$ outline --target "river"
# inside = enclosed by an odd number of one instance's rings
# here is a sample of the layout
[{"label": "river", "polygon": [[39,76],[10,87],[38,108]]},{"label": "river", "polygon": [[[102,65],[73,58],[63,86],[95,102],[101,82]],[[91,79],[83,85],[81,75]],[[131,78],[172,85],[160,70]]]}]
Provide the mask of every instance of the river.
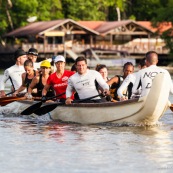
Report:
[{"label": "river", "polygon": [[[111,173],[115,172],[122,173],[126,172],[129,173],[150,172],[154,173],[163,172],[172,172],[173,168],[173,113],[171,110],[167,110],[157,126],[149,127],[120,126],[102,125],[98,126],[96,125],[88,126],[72,124],[65,124],[58,122],[51,122],[47,124],[43,123],[37,123],[25,118],[17,117],[4,117],[0,115],[0,161],[0,172],[9,173],[58,173],[56,172],[65,173]],[[170,100],[173,104],[173,96],[171,95]]]}]

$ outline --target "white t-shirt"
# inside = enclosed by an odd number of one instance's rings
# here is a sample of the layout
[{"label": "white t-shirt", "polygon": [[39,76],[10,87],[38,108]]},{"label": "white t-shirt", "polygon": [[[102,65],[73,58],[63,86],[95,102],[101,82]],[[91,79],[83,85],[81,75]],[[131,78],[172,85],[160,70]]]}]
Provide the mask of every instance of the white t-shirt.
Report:
[{"label": "white t-shirt", "polygon": [[5,85],[6,81],[10,78],[8,77],[11,77],[15,90],[17,90],[22,84],[22,73],[26,72],[25,71],[23,65],[21,66],[19,66],[15,64],[15,65],[12,66],[4,71],[4,74],[0,81],[0,90],[4,90],[5,89]]},{"label": "white t-shirt", "polygon": [[[96,88],[95,81],[97,81],[99,85],[100,86],[104,89],[109,89],[109,87],[108,85],[102,77],[100,73],[94,70],[87,70],[87,72],[85,74],[81,75],[77,73],[76,73],[69,78],[68,81],[68,85],[66,91],[66,98],[71,97],[73,91],[76,91],[78,94],[80,99],[83,99],[94,96],[99,94]],[[95,99],[100,99],[100,97],[96,97]]]},{"label": "white t-shirt", "polygon": [[131,83],[133,83],[134,85],[136,78],[136,73],[131,73],[133,74],[129,74],[124,80],[120,87],[118,88],[117,93],[120,98],[123,97],[123,93],[126,89],[127,90],[128,85]]},{"label": "white t-shirt", "polygon": [[142,89],[141,96],[146,96],[149,92],[151,88],[153,79],[154,79],[156,75],[160,73],[164,73],[167,77],[168,81],[169,79],[170,87],[170,92],[173,93],[173,84],[171,78],[171,77],[168,71],[159,67],[156,66],[156,65],[152,65],[148,67],[139,71],[136,76],[136,80],[132,90],[132,92],[134,95],[137,91],[138,86],[140,81],[141,81]]},{"label": "white t-shirt", "polygon": [[32,65],[34,65],[34,70],[36,70],[40,69],[40,66],[41,62],[36,62]]}]

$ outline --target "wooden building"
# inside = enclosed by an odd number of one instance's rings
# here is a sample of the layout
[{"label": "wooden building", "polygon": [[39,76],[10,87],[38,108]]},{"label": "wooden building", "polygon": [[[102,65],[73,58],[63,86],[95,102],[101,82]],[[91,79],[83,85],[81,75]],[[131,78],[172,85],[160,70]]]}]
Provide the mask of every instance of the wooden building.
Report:
[{"label": "wooden building", "polygon": [[[127,51],[130,53],[145,53],[149,50],[154,50],[160,53],[168,53],[168,50],[164,48],[165,44],[160,38],[158,32],[156,36],[157,28],[153,28],[150,22],[134,21],[130,20],[120,21],[114,21],[110,22],[106,21],[76,21],[69,19],[65,19],[61,20],[47,21],[42,21],[31,23],[24,27],[19,28],[5,35],[8,40],[10,39],[14,40],[14,38],[20,40],[20,46],[26,51],[31,47],[35,47],[41,53],[47,53],[56,54],[61,53],[70,48],[74,52],[79,53],[89,48]],[[170,24],[166,25],[162,28],[161,32],[173,26]]]}]

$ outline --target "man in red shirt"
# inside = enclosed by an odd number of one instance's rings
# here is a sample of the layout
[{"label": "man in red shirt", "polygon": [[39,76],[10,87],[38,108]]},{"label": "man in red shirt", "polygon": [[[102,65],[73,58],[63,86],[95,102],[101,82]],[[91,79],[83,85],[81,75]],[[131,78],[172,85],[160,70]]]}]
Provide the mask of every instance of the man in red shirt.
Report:
[{"label": "man in red shirt", "polygon": [[[58,95],[66,92],[66,90],[68,82],[68,78],[74,74],[74,72],[66,70],[65,69],[65,58],[63,56],[59,55],[57,56],[56,56],[54,60],[56,67],[56,72],[55,72],[49,76],[47,80],[47,84],[45,85],[43,90],[42,91],[42,100],[46,100],[45,96],[50,87],[53,87],[54,91],[55,89],[56,95]],[[66,96],[65,94],[59,97],[58,98],[60,102],[65,102]]]}]

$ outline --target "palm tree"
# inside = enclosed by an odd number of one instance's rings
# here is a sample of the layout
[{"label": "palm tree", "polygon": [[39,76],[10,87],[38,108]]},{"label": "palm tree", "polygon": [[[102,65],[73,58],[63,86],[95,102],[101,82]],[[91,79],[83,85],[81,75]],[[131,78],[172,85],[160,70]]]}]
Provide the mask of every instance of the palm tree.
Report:
[{"label": "palm tree", "polygon": [[10,14],[9,9],[12,8],[13,4],[12,4],[11,0],[6,0],[7,4],[6,2],[6,12],[9,23],[11,27],[11,29],[14,29],[12,19]]}]

